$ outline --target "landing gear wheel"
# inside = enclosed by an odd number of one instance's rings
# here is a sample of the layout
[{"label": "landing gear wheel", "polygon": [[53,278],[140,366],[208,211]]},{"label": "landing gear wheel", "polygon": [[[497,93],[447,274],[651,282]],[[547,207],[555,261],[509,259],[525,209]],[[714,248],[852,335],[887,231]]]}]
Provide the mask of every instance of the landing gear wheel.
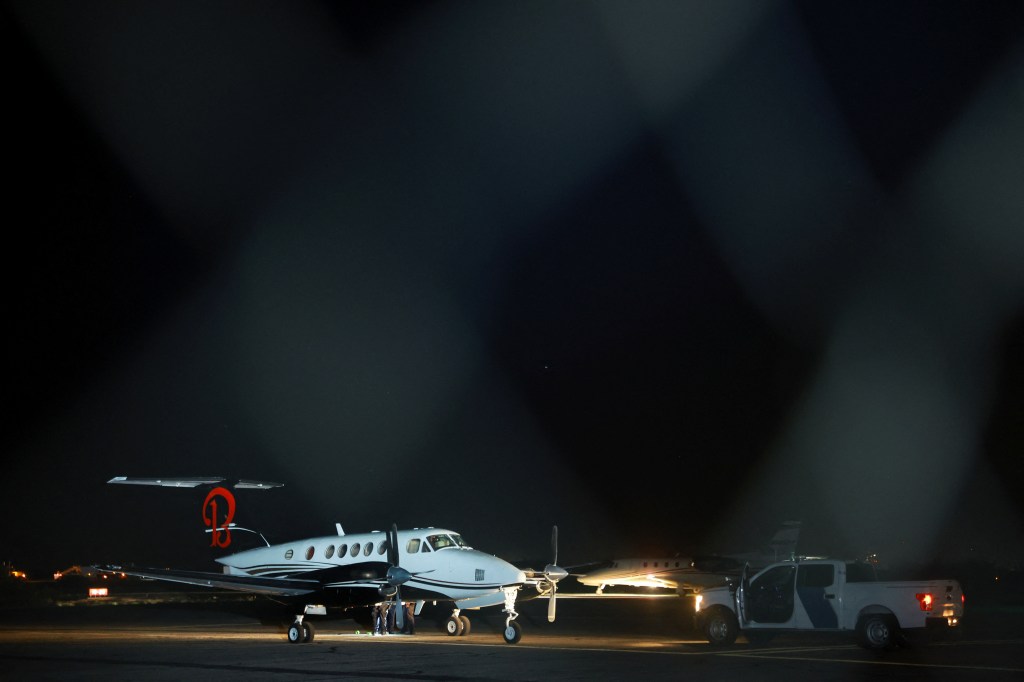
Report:
[{"label": "landing gear wheel", "polygon": [[449,636],[457,636],[463,634],[463,632],[465,625],[459,616],[451,616],[446,622],[445,627],[446,631]]},{"label": "landing gear wheel", "polygon": [[896,628],[888,615],[866,615],[860,622],[857,629],[861,646],[869,650],[880,651],[894,647]]},{"label": "landing gear wheel", "polygon": [[520,641],[522,634],[522,627],[515,621],[510,621],[503,630],[503,637],[505,642],[509,644],[514,644]]},{"label": "landing gear wheel", "polygon": [[471,631],[471,623],[469,618],[464,615],[457,616],[461,622],[463,626],[462,630],[460,635],[465,636],[469,635]]},{"label": "landing gear wheel", "polygon": [[290,625],[287,631],[287,641],[290,643],[299,643],[303,642],[304,630],[303,624],[296,621]]},{"label": "landing gear wheel", "polygon": [[302,626],[302,643],[307,643],[312,642],[315,636],[315,629],[311,623],[307,621],[303,621]]},{"label": "landing gear wheel", "polygon": [[704,622],[704,632],[711,646],[726,646],[734,643],[738,634],[738,624],[735,614],[723,607],[714,607],[706,614]]}]

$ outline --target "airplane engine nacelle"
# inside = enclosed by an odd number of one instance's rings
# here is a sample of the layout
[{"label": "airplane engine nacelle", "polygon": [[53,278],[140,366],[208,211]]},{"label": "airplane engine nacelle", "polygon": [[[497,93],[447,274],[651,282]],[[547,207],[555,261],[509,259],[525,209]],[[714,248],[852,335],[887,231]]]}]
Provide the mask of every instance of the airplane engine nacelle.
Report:
[{"label": "airplane engine nacelle", "polygon": [[379,594],[383,597],[393,597],[397,592],[397,586],[385,585],[379,586],[378,590]]}]

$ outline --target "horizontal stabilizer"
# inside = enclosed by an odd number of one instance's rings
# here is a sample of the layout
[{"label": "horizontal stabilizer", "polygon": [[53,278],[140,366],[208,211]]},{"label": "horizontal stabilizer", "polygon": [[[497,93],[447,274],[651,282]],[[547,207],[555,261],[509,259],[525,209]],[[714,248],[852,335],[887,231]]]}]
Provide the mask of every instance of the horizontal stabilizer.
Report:
[{"label": "horizontal stabilizer", "polygon": [[221,477],[193,478],[163,478],[129,477],[120,476],[115,477],[108,481],[108,484],[147,485],[167,487],[188,488],[194,488],[203,485],[210,485],[222,482],[225,479]]},{"label": "horizontal stabilizer", "polygon": [[[166,478],[144,477],[132,477],[118,476],[109,480],[107,484],[142,485],[182,488],[193,488],[221,483],[227,480],[223,477]],[[282,483],[259,481],[247,479],[240,479],[230,486],[236,489],[245,489],[260,490],[283,487]]]},{"label": "horizontal stabilizer", "polygon": [[240,479],[233,487],[237,489],[266,489],[284,487],[283,483],[257,481],[244,479]]}]

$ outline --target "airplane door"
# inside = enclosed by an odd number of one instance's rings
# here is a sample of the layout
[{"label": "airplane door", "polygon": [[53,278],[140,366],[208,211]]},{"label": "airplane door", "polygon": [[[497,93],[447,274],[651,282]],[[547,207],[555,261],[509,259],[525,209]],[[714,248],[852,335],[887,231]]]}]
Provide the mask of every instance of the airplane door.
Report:
[{"label": "airplane door", "polygon": [[801,564],[798,569],[796,584],[797,597],[802,608],[797,610],[797,627],[809,629],[838,629],[838,611],[841,607],[834,564]]}]

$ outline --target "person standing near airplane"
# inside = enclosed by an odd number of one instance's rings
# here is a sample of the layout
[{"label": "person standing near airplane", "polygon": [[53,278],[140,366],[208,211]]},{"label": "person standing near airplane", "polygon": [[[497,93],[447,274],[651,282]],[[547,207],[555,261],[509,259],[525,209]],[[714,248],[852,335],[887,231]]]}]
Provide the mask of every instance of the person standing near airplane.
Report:
[{"label": "person standing near airplane", "polygon": [[397,612],[397,608],[400,608],[401,605],[397,603],[387,603],[386,607],[386,630],[387,634],[394,634]]},{"label": "person standing near airplane", "polygon": [[402,608],[405,608],[405,616],[401,633],[411,635],[415,634],[415,610],[413,602],[403,603]]}]

